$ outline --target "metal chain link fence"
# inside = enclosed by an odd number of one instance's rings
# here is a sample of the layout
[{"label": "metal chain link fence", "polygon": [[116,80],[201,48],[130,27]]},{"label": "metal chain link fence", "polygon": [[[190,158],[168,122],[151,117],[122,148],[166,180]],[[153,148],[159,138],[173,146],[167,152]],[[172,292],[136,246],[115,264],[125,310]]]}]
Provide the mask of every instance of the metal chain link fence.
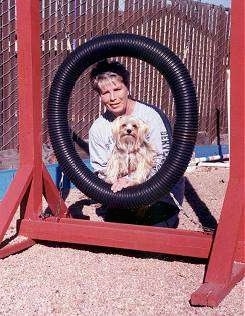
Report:
[{"label": "metal chain link fence", "polygon": [[[109,33],[124,32],[144,35],[162,43],[167,46],[180,57],[189,70],[197,90],[199,109],[199,134],[198,143],[212,143],[218,135],[227,133],[227,93],[226,72],[229,67],[229,45],[230,11],[220,6],[215,6],[189,0],[41,0],[40,5],[41,27],[40,41],[41,59],[43,137],[44,146],[49,151],[49,140],[47,126],[47,103],[50,86],[56,71],[61,63],[69,53],[77,47],[96,35]],[[1,0],[0,5],[0,131],[0,153],[4,159],[4,153],[13,151],[18,153],[18,118],[17,69],[18,41],[16,37],[15,22],[16,18],[15,5],[15,0]],[[174,119],[174,102],[169,88],[165,80],[153,67],[138,59],[119,57],[120,61],[124,62],[131,73],[131,95],[135,98],[151,104],[155,104],[162,108],[173,123]],[[83,139],[87,139],[89,127],[102,110],[98,97],[91,89],[89,82],[89,68],[78,80],[72,94],[69,109],[69,121],[72,130]]]}]

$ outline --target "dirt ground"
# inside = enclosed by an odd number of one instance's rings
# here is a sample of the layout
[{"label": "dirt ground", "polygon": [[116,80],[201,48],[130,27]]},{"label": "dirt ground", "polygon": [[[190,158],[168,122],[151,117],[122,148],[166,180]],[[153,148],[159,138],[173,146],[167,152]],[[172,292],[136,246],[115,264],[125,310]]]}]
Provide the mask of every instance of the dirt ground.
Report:
[{"label": "dirt ground", "polygon": [[[0,261],[0,315],[129,315],[215,315],[244,315],[244,282],[237,284],[217,308],[201,307],[192,307],[189,302],[190,296],[202,283],[207,261],[161,254],[154,254],[125,250],[83,246],[75,246],[53,243],[40,243],[18,254],[11,256]],[[199,167],[186,173],[186,189],[183,209],[180,213],[180,221],[179,228],[190,230],[214,230],[218,221],[229,176],[229,168],[213,167]],[[76,189],[72,189],[66,199],[68,207],[81,207],[83,201],[86,197]],[[90,216],[91,220],[101,220],[95,213],[96,204],[82,207],[83,214]],[[12,223],[8,235],[15,229]]]}]

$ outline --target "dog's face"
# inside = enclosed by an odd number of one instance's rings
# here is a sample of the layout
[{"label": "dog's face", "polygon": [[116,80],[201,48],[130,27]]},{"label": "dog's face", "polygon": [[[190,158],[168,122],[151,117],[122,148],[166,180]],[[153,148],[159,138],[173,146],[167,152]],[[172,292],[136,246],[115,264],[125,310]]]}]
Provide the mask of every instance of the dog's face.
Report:
[{"label": "dog's face", "polygon": [[136,184],[144,182],[150,173],[154,165],[154,157],[156,152],[147,140],[149,129],[148,125],[139,119],[129,115],[124,115],[115,119],[112,124],[112,133],[115,144],[110,159],[109,159],[104,173],[105,179],[108,183],[115,183],[116,180],[127,175],[131,175],[131,180]]},{"label": "dog's face", "polygon": [[112,134],[118,148],[119,149],[126,151],[133,151],[138,150],[138,149],[146,139],[147,134],[149,133],[149,129],[147,124],[146,124],[142,121],[141,120],[129,115],[119,116],[113,123],[112,126]]}]

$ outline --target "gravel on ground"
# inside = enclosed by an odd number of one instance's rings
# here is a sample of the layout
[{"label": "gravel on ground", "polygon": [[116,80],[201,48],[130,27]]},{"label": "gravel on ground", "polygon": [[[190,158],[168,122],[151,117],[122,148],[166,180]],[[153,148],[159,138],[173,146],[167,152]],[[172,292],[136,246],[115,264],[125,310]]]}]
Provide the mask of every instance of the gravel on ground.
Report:
[{"label": "gravel on ground", "polygon": [[[244,282],[239,282],[216,308],[191,306],[189,302],[191,294],[202,284],[207,261],[205,260],[142,252],[98,247],[41,242],[22,252],[0,260],[0,315],[24,315],[28,316],[35,315],[123,315],[182,315],[214,315],[235,316],[244,315]],[[214,230],[219,217],[229,177],[229,168],[197,167],[196,169],[186,173],[186,191],[183,209],[180,213],[180,223],[179,228],[190,230]],[[69,207],[78,206],[80,202],[86,198],[78,189],[71,189],[65,201]],[[82,210],[83,214],[90,216],[91,220],[102,220],[95,214],[95,205],[85,205]],[[6,235],[6,239],[15,230],[14,221]],[[227,239],[231,232],[227,232]]]}]

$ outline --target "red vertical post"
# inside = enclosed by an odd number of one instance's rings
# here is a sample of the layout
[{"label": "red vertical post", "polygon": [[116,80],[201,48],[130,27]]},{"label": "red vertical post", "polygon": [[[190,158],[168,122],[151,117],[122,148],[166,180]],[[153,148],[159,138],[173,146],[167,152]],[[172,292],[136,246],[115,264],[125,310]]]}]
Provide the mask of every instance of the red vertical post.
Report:
[{"label": "red vertical post", "polygon": [[[16,0],[16,7],[17,14],[16,19],[18,54],[18,78],[19,106],[19,138],[20,166],[9,188],[0,204],[0,212],[1,216],[0,225],[0,241],[2,240],[19,205],[21,206],[21,218],[34,219],[38,217],[40,213],[42,205],[42,194],[43,192],[53,212],[59,209],[59,216],[67,216],[68,211],[64,201],[60,197],[59,193],[45,167],[42,162],[42,149],[41,116],[42,111],[41,102],[41,84],[40,61],[40,0]],[[0,258],[4,257],[31,246],[35,241],[29,240],[22,242],[0,248]]]},{"label": "red vertical post", "polygon": [[[220,220],[221,225],[218,228],[210,261],[210,269],[207,270],[206,281],[211,279],[220,283],[231,275],[232,268],[235,256],[235,251],[241,229],[243,228],[243,222],[245,194],[245,128],[245,94],[244,90],[245,84],[245,49],[244,45],[245,33],[245,3],[238,0],[232,0],[231,23],[231,35],[230,62],[231,68],[231,100],[230,123],[230,177],[221,215]],[[220,256],[215,254],[218,248],[221,251]]]},{"label": "red vertical post", "polygon": [[42,154],[41,131],[41,85],[40,62],[40,0],[16,0],[17,18],[17,33],[18,55],[18,76],[19,98],[19,133],[20,155],[20,166],[29,165],[33,165],[33,178],[30,190],[26,195],[25,202],[21,204],[28,217],[35,217],[40,212],[42,195]]},{"label": "red vertical post", "polygon": [[245,5],[243,1],[236,0],[232,0],[231,17],[231,47],[230,51],[231,55],[231,99],[230,122],[230,176],[228,186],[225,197],[217,230],[213,244],[205,278],[204,283],[192,296],[191,302],[195,305],[200,305],[217,306],[222,299],[243,276],[245,271],[244,258],[238,257],[242,263],[236,263],[236,253],[239,243],[244,247],[244,233],[245,185],[245,95],[244,91],[245,81],[245,48],[244,44],[245,34]]},{"label": "red vertical post", "polygon": [[245,178],[245,93],[244,89],[245,85],[245,1],[232,0],[231,17],[231,31],[230,54],[231,76],[231,111],[230,116],[231,124],[231,141],[230,148],[231,146],[230,161],[231,165],[230,172],[230,177],[233,179],[238,179],[242,180],[244,186]]}]

